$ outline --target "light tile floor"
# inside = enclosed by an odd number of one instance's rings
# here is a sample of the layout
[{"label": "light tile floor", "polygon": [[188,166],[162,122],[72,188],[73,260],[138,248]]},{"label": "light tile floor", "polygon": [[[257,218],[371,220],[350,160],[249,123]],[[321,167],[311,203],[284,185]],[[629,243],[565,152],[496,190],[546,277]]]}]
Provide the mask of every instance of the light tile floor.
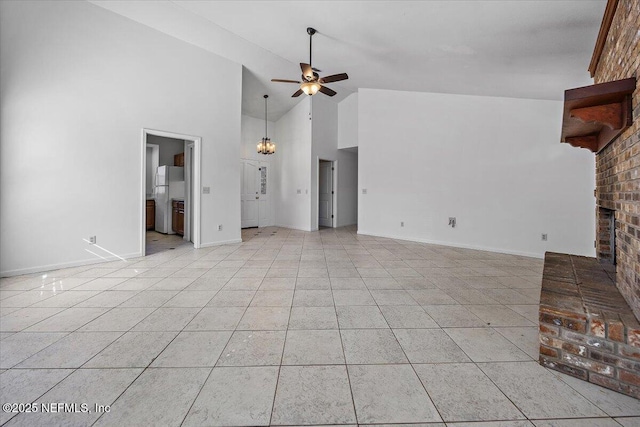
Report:
[{"label": "light tile floor", "polygon": [[[640,401],[548,370],[537,364],[537,307],[543,261],[537,259],[362,236],[352,227],[309,233],[279,228],[243,230],[243,243],[196,250],[179,239],[150,233],[147,258],[54,271],[44,274],[0,279],[0,403],[88,403],[90,413],[0,413],[0,425],[177,425],[336,425],[511,426],[640,426]],[[95,410],[95,405],[110,406],[109,412]]]}]

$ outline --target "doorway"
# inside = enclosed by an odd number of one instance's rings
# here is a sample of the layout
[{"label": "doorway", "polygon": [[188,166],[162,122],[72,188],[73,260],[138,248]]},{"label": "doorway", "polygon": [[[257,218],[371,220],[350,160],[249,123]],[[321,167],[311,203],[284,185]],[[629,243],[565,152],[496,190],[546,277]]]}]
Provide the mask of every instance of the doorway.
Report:
[{"label": "doorway", "polygon": [[318,227],[334,227],[334,196],[335,192],[334,187],[334,162],[320,159],[318,169],[319,173],[318,182]]},{"label": "doorway", "polygon": [[268,162],[262,162],[255,160],[245,159],[241,159],[241,228],[246,228],[263,227],[271,225],[272,219],[270,201],[270,187],[269,182],[270,166]]},{"label": "doorway", "polygon": [[[193,243],[194,248],[200,248],[200,168],[201,138],[193,136],[149,129],[142,129],[142,184],[141,199],[142,211],[141,218],[140,251],[142,256],[172,248],[185,243]],[[158,146],[157,152],[153,146]]]}]

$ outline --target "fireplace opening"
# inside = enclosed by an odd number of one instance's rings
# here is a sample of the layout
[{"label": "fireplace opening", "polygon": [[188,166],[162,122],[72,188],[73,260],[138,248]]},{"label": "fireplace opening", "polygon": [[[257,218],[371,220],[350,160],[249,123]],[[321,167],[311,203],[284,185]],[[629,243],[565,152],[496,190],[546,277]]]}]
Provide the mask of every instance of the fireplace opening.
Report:
[{"label": "fireplace opening", "polygon": [[597,250],[597,256],[600,261],[616,265],[616,226],[615,211],[607,208],[599,207],[598,212],[598,231],[596,248]]}]

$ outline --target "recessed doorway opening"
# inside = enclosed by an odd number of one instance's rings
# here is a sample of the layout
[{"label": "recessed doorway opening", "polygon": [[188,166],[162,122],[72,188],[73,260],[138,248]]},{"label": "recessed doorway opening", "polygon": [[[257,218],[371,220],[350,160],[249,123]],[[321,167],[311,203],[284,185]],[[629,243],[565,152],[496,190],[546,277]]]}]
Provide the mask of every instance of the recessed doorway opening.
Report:
[{"label": "recessed doorway opening", "polygon": [[193,136],[149,129],[142,129],[142,157],[141,220],[140,251],[143,256],[172,249],[185,244],[193,244],[194,248],[200,248],[200,164],[201,138]]},{"label": "recessed doorway opening", "polygon": [[335,172],[335,162],[327,160],[319,159],[318,170],[318,228],[331,228],[335,227],[334,214],[334,204],[335,191],[334,184],[336,180],[334,176]]}]

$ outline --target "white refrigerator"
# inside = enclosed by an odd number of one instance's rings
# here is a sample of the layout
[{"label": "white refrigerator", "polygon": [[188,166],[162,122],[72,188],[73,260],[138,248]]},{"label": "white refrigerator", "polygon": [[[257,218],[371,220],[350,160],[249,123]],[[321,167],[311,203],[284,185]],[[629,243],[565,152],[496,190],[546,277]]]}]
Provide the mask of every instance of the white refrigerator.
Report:
[{"label": "white refrigerator", "polygon": [[157,170],[155,177],[154,193],[156,204],[155,230],[161,233],[170,234],[176,234],[172,229],[172,199],[183,199],[185,194],[184,171],[184,167],[166,166],[159,166]]}]

